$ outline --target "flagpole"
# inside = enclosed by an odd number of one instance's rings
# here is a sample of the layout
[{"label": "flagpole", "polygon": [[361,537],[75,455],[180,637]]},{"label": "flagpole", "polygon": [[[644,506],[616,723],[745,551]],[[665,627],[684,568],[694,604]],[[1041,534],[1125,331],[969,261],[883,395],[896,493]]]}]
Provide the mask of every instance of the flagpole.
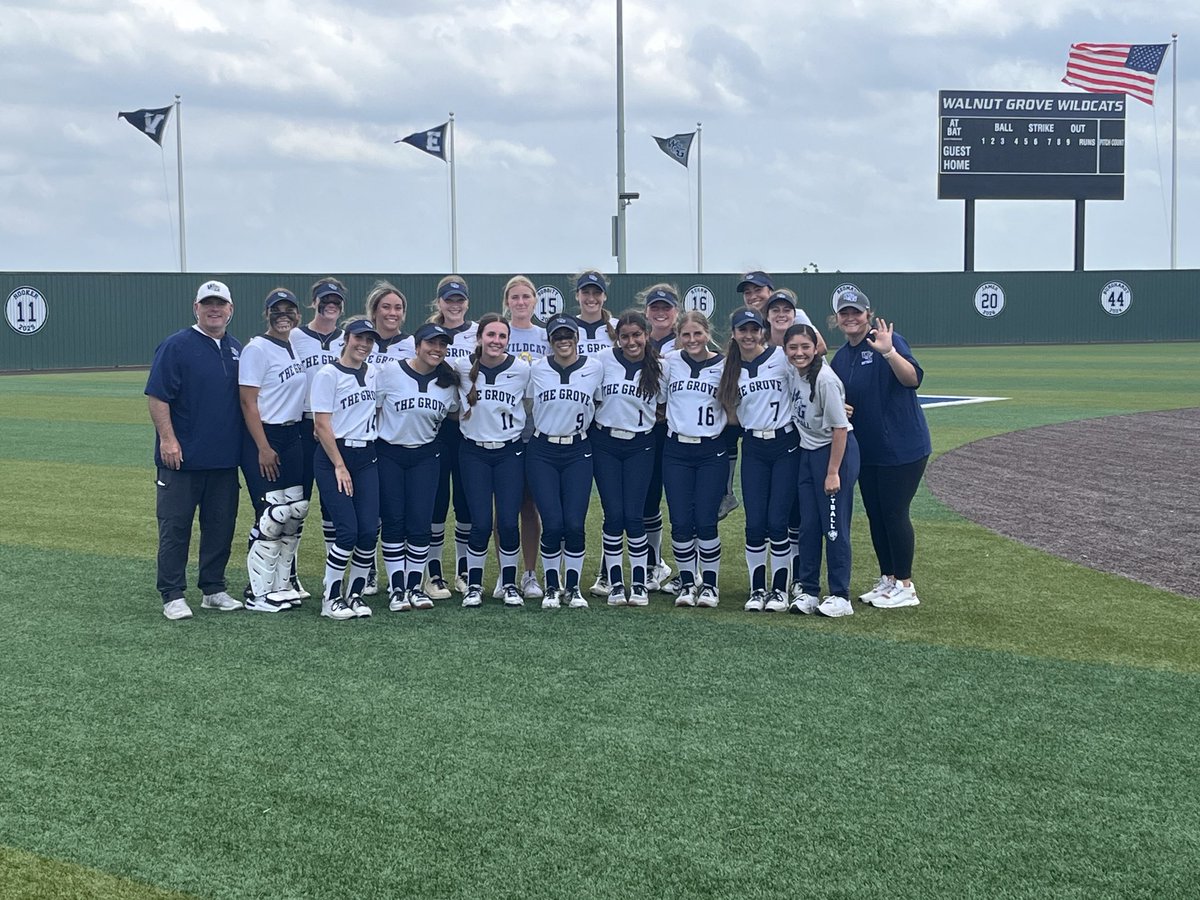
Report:
[{"label": "flagpole", "polygon": [[177,156],[178,199],[179,219],[180,265],[180,272],[187,272],[186,249],[186,238],[184,204],[183,158],[181,128],[181,95],[175,93],[175,101]]},{"label": "flagpole", "polygon": [[626,221],[625,150],[623,57],[623,7],[622,0],[616,0],[617,133],[617,189],[618,197],[616,231],[616,254],[618,262],[618,273],[626,273]]},{"label": "flagpole", "polygon": [[457,206],[456,193],[456,155],[454,139],[454,114],[451,110],[449,114],[449,122],[448,126],[449,138],[448,144],[450,159],[450,201],[451,207],[450,211],[451,229],[451,272],[458,274]]},{"label": "flagpole", "polygon": [[697,273],[703,272],[703,210],[702,187],[702,123],[697,122],[696,140],[697,158]]},{"label": "flagpole", "polygon": [[1177,137],[1177,43],[1178,33],[1172,33],[1172,166],[1171,219],[1170,228],[1171,234],[1170,263],[1172,271],[1177,268],[1177,172],[1178,168]]}]

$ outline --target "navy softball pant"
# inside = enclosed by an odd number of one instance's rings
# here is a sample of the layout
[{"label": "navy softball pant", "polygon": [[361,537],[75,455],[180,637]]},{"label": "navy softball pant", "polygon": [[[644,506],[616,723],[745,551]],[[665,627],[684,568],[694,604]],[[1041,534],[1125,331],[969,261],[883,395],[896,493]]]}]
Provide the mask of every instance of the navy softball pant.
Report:
[{"label": "navy softball pant", "polygon": [[754,546],[762,544],[769,539],[774,545],[788,542],[788,526],[795,498],[799,464],[799,432],[794,428],[772,439],[755,438],[747,432],[742,441],[741,466],[741,479],[745,519],[746,545]]},{"label": "navy softball pant", "polygon": [[247,430],[243,433],[241,468],[256,515],[260,515],[268,506],[265,497],[266,493],[304,484],[304,466],[300,423],[288,425],[263,423],[263,429],[268,442],[279,458],[279,470],[277,480],[271,481],[263,477],[260,470],[257,446]]},{"label": "navy softball pant", "polygon": [[404,447],[380,440],[376,444],[378,463],[379,499],[382,540],[387,543],[406,543],[421,546],[428,546],[431,534],[431,522],[441,463],[442,446],[436,441],[417,447]]},{"label": "navy softball pant", "polygon": [[462,439],[459,422],[455,419],[446,418],[439,429],[438,441],[443,449],[433,512],[433,521],[442,523],[446,521],[452,496],[456,523],[466,524],[471,520],[466,492],[463,487],[459,452]]},{"label": "navy softball pant", "polygon": [[520,543],[518,516],[524,497],[526,477],[525,464],[526,444],[519,438],[497,448],[487,449],[464,437],[459,448],[462,484],[469,508],[470,533],[469,546],[472,553],[485,555],[492,534],[494,509],[499,543],[502,548],[518,548]]},{"label": "navy softball pant", "polygon": [[724,434],[709,438],[702,438],[698,444],[680,442],[677,438],[668,437],[664,449],[662,477],[668,505],[673,540],[711,540],[717,537],[718,510],[727,485],[729,443],[728,438]]},{"label": "navy softball pant", "polygon": [[857,442],[852,432],[848,436],[844,455],[839,469],[840,489],[834,497],[836,504],[836,521],[831,523],[831,501],[824,488],[831,449],[829,445],[813,450],[801,449],[797,494],[800,506],[799,579],[805,592],[820,597],[820,571],[823,543],[828,571],[829,594],[848,599],[851,568],[851,517],[854,501],[854,484],[859,474],[860,458]]},{"label": "navy softball pant", "polygon": [[353,497],[339,491],[334,466],[322,446],[318,446],[314,454],[314,472],[316,482],[335,529],[335,545],[348,554],[356,548],[373,557],[380,518],[379,475],[376,450],[374,441],[365,447],[345,447],[339,439],[339,450],[353,481]]},{"label": "navy softball pant", "polygon": [[647,495],[654,472],[655,437],[652,431],[639,434],[627,440],[612,437],[605,428],[596,426],[590,432],[594,452],[593,459],[594,475],[603,510],[603,532],[616,537],[624,533],[633,539],[645,536],[644,515]]},{"label": "navy softball pant", "polygon": [[585,526],[593,476],[593,449],[589,440],[585,438],[568,445],[555,444],[535,435],[526,446],[526,478],[542,521],[541,549],[548,587],[557,587],[557,560],[561,551],[564,558],[568,588],[576,586],[585,550]]}]

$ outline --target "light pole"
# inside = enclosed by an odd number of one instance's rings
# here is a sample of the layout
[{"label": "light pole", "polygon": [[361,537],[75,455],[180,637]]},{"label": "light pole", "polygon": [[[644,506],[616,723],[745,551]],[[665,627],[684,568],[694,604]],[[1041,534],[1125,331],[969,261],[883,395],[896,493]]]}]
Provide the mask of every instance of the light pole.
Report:
[{"label": "light pole", "polygon": [[618,261],[618,273],[625,273],[627,268],[626,227],[626,219],[625,210],[631,200],[636,199],[637,195],[628,195],[625,188],[625,141],[624,108],[623,51],[623,0],[616,0],[617,135],[617,212],[614,224],[614,253]]}]

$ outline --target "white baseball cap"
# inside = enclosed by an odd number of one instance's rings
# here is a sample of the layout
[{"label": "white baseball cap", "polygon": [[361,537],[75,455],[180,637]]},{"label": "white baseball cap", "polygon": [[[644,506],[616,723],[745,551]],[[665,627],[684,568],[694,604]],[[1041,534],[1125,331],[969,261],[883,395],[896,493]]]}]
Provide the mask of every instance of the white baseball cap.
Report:
[{"label": "white baseball cap", "polygon": [[211,280],[201,285],[197,292],[195,302],[200,302],[209,297],[216,297],[232,304],[232,297],[229,288],[223,283],[219,281]]}]

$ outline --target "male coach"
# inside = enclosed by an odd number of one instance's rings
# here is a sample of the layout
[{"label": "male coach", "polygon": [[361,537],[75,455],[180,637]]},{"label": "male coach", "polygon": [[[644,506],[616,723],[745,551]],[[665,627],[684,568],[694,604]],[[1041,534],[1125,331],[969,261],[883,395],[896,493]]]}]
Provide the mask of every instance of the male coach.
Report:
[{"label": "male coach", "polygon": [[192,611],[185,599],[187,560],[194,516],[200,510],[199,585],[203,595],[202,608],[227,611],[241,608],[243,604],[228,594],[225,575],[236,524],[239,493],[237,470],[244,424],[239,403],[238,368],[241,344],[225,331],[234,311],[229,288],[220,281],[207,281],[199,288],[193,306],[196,324],[169,336],[156,350],[146,387],[150,415],[156,429],[155,461],[157,469],[156,511],[159,531],[157,584],[168,620],[191,618]]}]

